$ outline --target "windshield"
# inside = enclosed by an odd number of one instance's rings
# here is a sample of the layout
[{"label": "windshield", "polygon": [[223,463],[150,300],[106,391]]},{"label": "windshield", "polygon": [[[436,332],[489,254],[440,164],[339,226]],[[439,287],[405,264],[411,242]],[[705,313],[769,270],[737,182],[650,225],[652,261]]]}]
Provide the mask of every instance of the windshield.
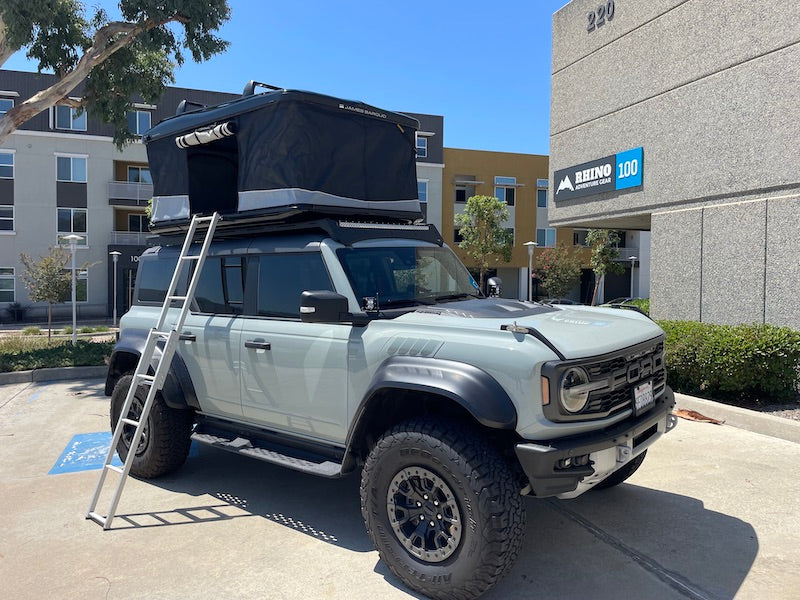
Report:
[{"label": "windshield", "polygon": [[468,298],[480,297],[478,287],[466,269],[455,255],[447,247],[375,247],[371,248],[342,248],[336,251],[358,300],[363,303],[364,298],[375,298],[380,308],[407,306]]}]

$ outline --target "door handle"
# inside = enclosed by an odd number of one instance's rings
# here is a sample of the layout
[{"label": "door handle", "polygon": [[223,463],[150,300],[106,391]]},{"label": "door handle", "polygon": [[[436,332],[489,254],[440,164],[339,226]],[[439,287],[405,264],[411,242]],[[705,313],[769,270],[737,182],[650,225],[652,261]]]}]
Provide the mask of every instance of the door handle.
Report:
[{"label": "door handle", "polygon": [[271,343],[267,342],[253,340],[245,341],[245,347],[248,348],[266,350],[271,350]]},{"label": "door handle", "polygon": [[179,336],[179,340],[182,341],[191,342],[195,342],[197,338],[195,334],[185,333],[181,333]]}]

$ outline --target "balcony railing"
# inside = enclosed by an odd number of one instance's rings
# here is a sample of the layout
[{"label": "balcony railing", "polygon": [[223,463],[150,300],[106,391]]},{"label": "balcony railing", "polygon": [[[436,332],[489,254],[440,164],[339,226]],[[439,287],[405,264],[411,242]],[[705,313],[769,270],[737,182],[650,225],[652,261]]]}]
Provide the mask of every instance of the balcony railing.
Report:
[{"label": "balcony railing", "polygon": [[634,256],[639,260],[640,256],[640,247],[618,247],[619,253],[617,260],[620,261],[631,262],[629,257]]},{"label": "balcony railing", "polygon": [[111,181],[108,185],[108,193],[110,201],[117,200],[131,200],[135,201],[137,205],[146,205],[153,194],[153,184],[131,182],[115,181]]},{"label": "balcony railing", "polygon": [[110,235],[110,245],[131,245],[144,246],[148,245],[147,238],[153,234],[146,232],[136,232],[116,231],[112,231]]}]

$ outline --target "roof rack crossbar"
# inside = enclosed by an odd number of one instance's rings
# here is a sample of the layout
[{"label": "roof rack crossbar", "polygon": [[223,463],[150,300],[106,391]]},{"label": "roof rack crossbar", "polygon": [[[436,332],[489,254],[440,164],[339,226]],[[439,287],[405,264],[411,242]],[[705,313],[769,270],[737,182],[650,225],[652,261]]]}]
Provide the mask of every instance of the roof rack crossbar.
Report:
[{"label": "roof rack crossbar", "polygon": [[191,109],[194,110],[206,108],[206,105],[186,99],[183,99],[178,105],[176,111],[176,115],[182,114],[188,111],[190,107],[195,107]]}]

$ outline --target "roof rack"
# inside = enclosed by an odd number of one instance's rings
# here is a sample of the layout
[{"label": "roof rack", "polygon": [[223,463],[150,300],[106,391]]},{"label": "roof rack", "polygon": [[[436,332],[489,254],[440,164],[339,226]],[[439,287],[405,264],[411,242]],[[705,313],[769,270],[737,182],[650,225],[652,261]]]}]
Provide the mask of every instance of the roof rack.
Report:
[{"label": "roof rack", "polygon": [[[324,217],[308,220],[308,212],[302,212],[301,219],[293,222],[282,221],[271,223],[257,217],[248,219],[237,216],[227,217],[218,223],[215,234],[216,240],[248,238],[268,234],[315,232],[324,234],[334,240],[348,246],[360,241],[379,238],[388,239],[412,239],[431,243],[441,246],[445,243],[434,225],[430,224],[359,221],[345,218],[339,219]],[[188,218],[184,226],[168,232],[160,232],[148,239],[162,246],[178,245],[184,241],[191,222]]]}]

